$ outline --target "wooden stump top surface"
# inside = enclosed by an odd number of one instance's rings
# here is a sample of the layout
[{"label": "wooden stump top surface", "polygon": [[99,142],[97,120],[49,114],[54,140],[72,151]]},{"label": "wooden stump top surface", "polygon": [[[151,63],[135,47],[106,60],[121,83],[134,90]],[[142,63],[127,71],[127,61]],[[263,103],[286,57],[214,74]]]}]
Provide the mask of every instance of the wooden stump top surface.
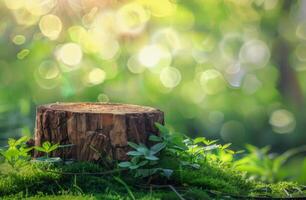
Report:
[{"label": "wooden stump top surface", "polygon": [[40,106],[39,109],[46,109],[62,111],[78,113],[102,113],[109,114],[107,113],[114,114],[126,114],[143,113],[162,112],[159,110],[151,107],[135,105],[130,104],[110,103],[93,103],[87,102],[85,103],[60,103],[48,104]]}]

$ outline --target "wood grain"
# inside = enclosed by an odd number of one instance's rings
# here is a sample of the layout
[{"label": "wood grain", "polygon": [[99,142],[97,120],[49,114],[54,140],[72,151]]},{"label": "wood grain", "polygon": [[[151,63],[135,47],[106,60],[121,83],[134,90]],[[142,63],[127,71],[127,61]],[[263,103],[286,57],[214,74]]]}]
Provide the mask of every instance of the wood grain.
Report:
[{"label": "wood grain", "polygon": [[[130,150],[127,144],[128,141],[147,144],[149,135],[154,134],[159,135],[158,131],[155,126],[155,122],[164,124],[164,113],[157,109],[150,107],[126,104],[96,103],[56,103],[52,104],[42,105],[37,108],[35,136],[35,145],[41,146],[44,141],[49,141],[52,143],[58,143],[62,145],[67,144],[74,144],[72,148],[59,149],[52,153],[52,156],[59,156],[62,158],[76,159],[82,161],[94,161],[99,159],[101,154],[114,160],[127,160],[126,152]],[[43,155],[35,151],[35,157]],[[93,149],[99,150],[98,153]]]}]

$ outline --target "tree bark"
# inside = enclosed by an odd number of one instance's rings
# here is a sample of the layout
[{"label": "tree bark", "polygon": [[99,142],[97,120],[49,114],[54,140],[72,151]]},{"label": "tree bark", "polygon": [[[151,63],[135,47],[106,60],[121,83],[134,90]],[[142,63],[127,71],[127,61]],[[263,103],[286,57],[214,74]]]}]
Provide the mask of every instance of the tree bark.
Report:
[{"label": "tree bark", "polygon": [[[158,135],[159,133],[155,126],[155,122],[164,124],[164,115],[162,111],[149,107],[125,104],[93,103],[57,103],[55,104],[42,105],[37,108],[35,136],[35,146],[41,146],[43,142],[48,141],[52,143],[58,143],[62,145],[67,144],[73,144],[74,146],[66,148],[61,148],[53,152],[51,156],[58,156],[65,159],[74,159],[82,161],[92,161],[99,160],[101,154],[104,156],[114,160],[128,160],[126,153],[130,150],[127,143],[129,141],[139,143],[148,144],[148,135],[153,134]],[[35,157],[41,156],[41,153],[35,151]]]}]

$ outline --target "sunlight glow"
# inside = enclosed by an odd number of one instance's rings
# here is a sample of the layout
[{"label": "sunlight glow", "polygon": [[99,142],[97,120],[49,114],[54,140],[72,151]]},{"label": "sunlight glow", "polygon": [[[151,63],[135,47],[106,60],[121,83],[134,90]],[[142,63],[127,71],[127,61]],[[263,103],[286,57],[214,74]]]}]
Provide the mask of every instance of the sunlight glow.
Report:
[{"label": "sunlight glow", "polygon": [[180,71],[176,68],[172,67],[166,67],[161,71],[160,78],[161,83],[167,88],[173,88],[177,86],[180,83],[181,79],[181,75]]},{"label": "sunlight glow", "polygon": [[266,44],[262,41],[258,40],[251,40],[244,44],[241,49],[239,55],[240,60],[244,63],[248,63],[256,66],[257,67],[263,67],[266,65],[270,58],[270,53],[269,49]]},{"label": "sunlight glow", "polygon": [[25,0],[4,0],[7,7],[12,10],[16,10],[22,8],[24,6]]},{"label": "sunlight glow", "polygon": [[211,95],[217,94],[225,89],[225,82],[222,74],[218,71],[214,69],[210,69],[203,72],[202,73],[200,77],[200,82],[206,94]]},{"label": "sunlight glow", "polygon": [[50,39],[50,40],[54,40],[57,39],[62,29],[62,23],[59,17],[58,17],[54,15],[46,15],[42,17],[39,23],[39,27],[43,35],[44,35]]},{"label": "sunlight glow", "polygon": [[297,26],[296,33],[297,37],[301,39],[306,40],[306,21],[302,22]]},{"label": "sunlight glow", "polygon": [[117,12],[116,19],[118,26],[119,30],[121,33],[132,34],[137,34],[143,31],[147,22],[150,18],[150,14],[139,4],[135,3],[130,3],[121,7]]},{"label": "sunlight glow", "polygon": [[12,40],[14,44],[19,45],[21,45],[25,43],[26,39],[24,35],[15,35]]},{"label": "sunlight glow", "polygon": [[29,12],[34,15],[38,15],[38,16],[46,14],[57,4],[57,0],[26,0],[25,6],[28,12]]},{"label": "sunlight glow", "polygon": [[131,59],[130,57],[127,63],[128,68],[132,73],[139,74],[144,72],[146,68],[142,65],[139,62],[136,56],[132,56]]},{"label": "sunlight glow", "polygon": [[138,55],[138,59],[141,64],[148,68],[152,68],[155,67],[160,64],[166,67],[170,65],[172,59],[171,55],[168,51],[168,50],[164,48],[159,45],[149,45],[140,50],[140,51]]},{"label": "sunlight glow", "polygon": [[45,61],[41,63],[38,68],[38,72],[41,77],[45,79],[53,79],[59,76],[60,72],[60,71],[56,63],[52,61]]},{"label": "sunlight glow", "polygon": [[150,9],[152,15],[156,17],[164,17],[168,16],[173,15],[176,9],[176,5],[175,1],[171,0],[156,0],[152,1],[144,0],[137,0],[137,2],[138,2],[146,7]]},{"label": "sunlight glow", "polygon": [[295,52],[295,53],[297,57],[300,61],[305,62],[306,60],[306,52],[305,54],[306,50],[306,43],[301,43],[303,44],[300,44],[296,47]]},{"label": "sunlight glow", "polygon": [[21,9],[13,11],[13,13],[17,23],[21,25],[30,26],[36,24],[39,19],[39,17],[31,14],[31,13],[24,9]]},{"label": "sunlight glow", "polygon": [[292,132],[295,128],[296,124],[295,118],[293,114],[287,110],[283,109],[278,109],[280,110],[275,110],[271,115],[270,117],[270,121],[269,121],[273,128],[273,132],[274,131],[277,133],[283,134]]},{"label": "sunlight glow", "polygon": [[181,40],[177,31],[171,28],[163,28],[165,29],[161,29],[155,32],[152,37],[152,41],[157,44],[159,44],[169,49],[170,50],[172,54],[176,54],[178,51],[182,49],[182,44]]},{"label": "sunlight glow", "polygon": [[77,65],[81,62],[83,54],[81,49],[79,45],[75,43],[66,43],[60,48],[59,57],[63,63],[71,66],[76,65]]},{"label": "sunlight glow", "polygon": [[105,80],[106,76],[105,72],[101,69],[99,68],[95,68],[91,70],[88,75],[88,82],[93,85],[101,84]]}]

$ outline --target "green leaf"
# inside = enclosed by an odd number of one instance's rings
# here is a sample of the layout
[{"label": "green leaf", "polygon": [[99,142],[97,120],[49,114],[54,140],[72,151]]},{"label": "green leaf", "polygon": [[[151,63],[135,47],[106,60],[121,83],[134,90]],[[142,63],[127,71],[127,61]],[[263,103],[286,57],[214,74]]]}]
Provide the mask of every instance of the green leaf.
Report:
[{"label": "green leaf", "polygon": [[29,137],[28,136],[24,136],[20,138],[16,141],[15,145],[17,146],[22,144],[28,141],[29,139]]},{"label": "green leaf", "polygon": [[169,169],[162,169],[162,172],[164,173],[162,173],[165,177],[170,178],[170,177],[173,173],[173,170]]},{"label": "green leaf", "polygon": [[128,167],[130,168],[128,169],[135,170],[133,169],[137,169],[141,166],[137,165],[132,165]]},{"label": "green leaf", "polygon": [[150,135],[149,138],[150,142],[151,141],[159,142],[162,141],[162,138],[155,135]]},{"label": "green leaf", "polygon": [[15,147],[16,146],[15,143],[16,145],[16,140],[12,138],[10,138],[9,137],[8,142],[9,147]]},{"label": "green leaf", "polygon": [[128,145],[133,148],[136,149],[137,149],[139,145],[136,144],[132,142],[128,142]]},{"label": "green leaf", "polygon": [[55,145],[50,146],[47,152],[48,153],[49,153],[55,150],[59,147],[59,144],[55,144]]},{"label": "green leaf", "polygon": [[226,144],[221,147],[222,149],[223,150],[227,148],[231,145],[231,143],[227,143],[229,144]]},{"label": "green leaf", "polygon": [[206,144],[207,142],[206,138],[204,137],[198,137],[193,140],[193,141],[195,144],[202,143]]},{"label": "green leaf", "polygon": [[219,147],[219,145],[213,144],[214,145],[207,146],[203,148],[205,151],[211,151],[212,150],[220,148]]},{"label": "green leaf", "polygon": [[48,141],[47,141],[43,143],[42,146],[45,150],[47,150],[51,147],[51,143]]},{"label": "green leaf", "polygon": [[46,150],[43,148],[39,146],[34,146],[34,149],[40,152],[45,152],[46,154]]},{"label": "green leaf", "polygon": [[200,165],[198,164],[191,164],[190,166],[196,169],[200,169]]},{"label": "green leaf", "polygon": [[148,160],[149,160],[156,161],[154,160],[159,160],[159,158],[153,155],[149,155],[144,157]]},{"label": "green leaf", "polygon": [[140,152],[136,151],[129,151],[127,154],[127,155],[132,156],[139,156],[144,155]]},{"label": "green leaf", "polygon": [[131,162],[122,162],[118,164],[119,167],[126,168],[131,166],[132,165]]},{"label": "green leaf", "polygon": [[160,151],[166,147],[166,143],[158,143],[156,144],[149,149],[154,152],[155,153],[156,153]]},{"label": "green leaf", "polygon": [[155,125],[158,129],[163,135],[168,135],[169,133],[169,131],[166,127],[159,123],[155,123]]},{"label": "green leaf", "polygon": [[135,157],[137,156],[133,157],[132,156],[131,163],[133,164],[137,164],[140,158],[139,156]]},{"label": "green leaf", "polygon": [[141,144],[140,144],[136,150],[139,152],[140,152],[144,155],[148,153],[149,151],[149,150],[145,145]]},{"label": "green leaf", "polygon": [[141,167],[149,163],[146,159],[145,161],[141,161],[138,165],[140,167]]}]

